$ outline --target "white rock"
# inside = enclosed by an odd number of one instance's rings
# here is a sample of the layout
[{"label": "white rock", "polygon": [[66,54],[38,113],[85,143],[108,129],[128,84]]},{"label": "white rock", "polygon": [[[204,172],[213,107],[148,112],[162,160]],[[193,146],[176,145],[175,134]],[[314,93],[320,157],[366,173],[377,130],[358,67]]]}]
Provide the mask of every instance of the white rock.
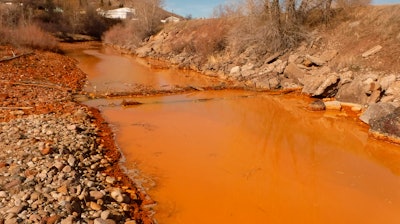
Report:
[{"label": "white rock", "polygon": [[329,110],[341,110],[342,107],[340,102],[338,101],[329,101],[325,102],[326,109]]}]

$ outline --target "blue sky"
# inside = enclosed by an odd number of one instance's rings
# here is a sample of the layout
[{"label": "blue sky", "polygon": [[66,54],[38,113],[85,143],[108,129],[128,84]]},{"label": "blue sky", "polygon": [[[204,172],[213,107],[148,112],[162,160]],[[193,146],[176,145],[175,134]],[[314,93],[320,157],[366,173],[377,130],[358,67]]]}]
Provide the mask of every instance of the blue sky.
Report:
[{"label": "blue sky", "polygon": [[225,3],[225,0],[164,0],[165,6],[164,8],[167,10],[182,16],[192,15],[195,18],[205,17],[209,17],[212,16],[213,10],[215,7],[224,3]]},{"label": "blue sky", "polygon": [[[216,6],[223,4],[227,1],[224,0],[164,0],[165,6],[164,8],[169,11],[173,12],[182,16],[192,15],[194,18],[207,17],[212,16],[213,11]],[[400,4],[400,0],[372,0],[372,4],[393,4],[397,3]]]}]

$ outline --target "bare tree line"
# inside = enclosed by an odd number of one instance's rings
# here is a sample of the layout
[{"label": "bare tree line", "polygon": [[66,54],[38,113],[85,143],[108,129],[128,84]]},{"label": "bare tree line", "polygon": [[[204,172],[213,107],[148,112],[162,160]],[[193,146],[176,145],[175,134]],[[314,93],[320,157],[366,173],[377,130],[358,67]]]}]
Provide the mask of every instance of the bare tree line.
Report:
[{"label": "bare tree line", "polygon": [[274,52],[279,51],[293,47],[301,40],[307,38],[307,33],[303,27],[313,23],[320,24],[328,24],[333,17],[336,11],[351,8],[351,7],[369,4],[369,0],[243,0],[241,1],[236,1],[221,5],[214,10],[214,17],[223,18],[230,20],[236,20],[235,25],[227,38],[231,50],[237,52],[241,52],[253,44],[257,44],[259,53],[263,54],[266,52]]}]

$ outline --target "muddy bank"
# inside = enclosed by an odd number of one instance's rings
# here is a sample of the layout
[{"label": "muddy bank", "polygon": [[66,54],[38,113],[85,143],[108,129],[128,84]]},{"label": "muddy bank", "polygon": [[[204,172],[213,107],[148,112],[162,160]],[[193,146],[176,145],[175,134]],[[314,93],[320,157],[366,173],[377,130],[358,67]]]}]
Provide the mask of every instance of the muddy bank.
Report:
[{"label": "muddy bank", "polygon": [[94,223],[152,223],[150,207],[148,205],[153,203],[123,172],[118,165],[120,155],[115,145],[112,132],[96,110],[81,105],[73,101],[73,95],[81,92],[87,76],[77,68],[75,60],[58,54],[39,51],[26,52],[9,47],[0,47],[0,53],[4,60],[17,55],[21,57],[0,61],[0,96],[1,100],[0,111],[0,154],[0,223]]}]

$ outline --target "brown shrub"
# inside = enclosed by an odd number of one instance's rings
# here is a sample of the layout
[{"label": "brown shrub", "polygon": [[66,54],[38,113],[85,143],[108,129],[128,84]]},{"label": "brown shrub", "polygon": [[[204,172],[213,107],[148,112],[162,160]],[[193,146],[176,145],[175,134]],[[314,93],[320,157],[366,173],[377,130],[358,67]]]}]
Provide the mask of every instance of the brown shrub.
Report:
[{"label": "brown shrub", "polygon": [[58,41],[54,37],[49,34],[45,32],[36,25],[30,24],[32,25],[19,25],[18,27],[14,28],[3,26],[0,27],[0,44],[10,44],[16,46],[20,46],[32,48],[36,49],[49,50],[53,51],[58,50]]},{"label": "brown shrub", "polygon": [[221,51],[225,49],[226,45],[226,36],[229,29],[228,21],[221,19],[209,19],[207,20],[195,20],[183,22],[175,25],[174,29],[178,30],[172,38],[171,36],[171,48],[174,54],[178,54],[184,52],[192,54],[197,54],[204,57],[208,56]]},{"label": "brown shrub", "polygon": [[128,49],[133,49],[139,46],[140,44],[146,36],[145,31],[140,29],[136,24],[139,23],[136,21],[132,21],[127,23],[118,24],[114,26],[110,29],[104,33],[102,38],[105,43],[108,44],[116,45],[121,46]]}]

